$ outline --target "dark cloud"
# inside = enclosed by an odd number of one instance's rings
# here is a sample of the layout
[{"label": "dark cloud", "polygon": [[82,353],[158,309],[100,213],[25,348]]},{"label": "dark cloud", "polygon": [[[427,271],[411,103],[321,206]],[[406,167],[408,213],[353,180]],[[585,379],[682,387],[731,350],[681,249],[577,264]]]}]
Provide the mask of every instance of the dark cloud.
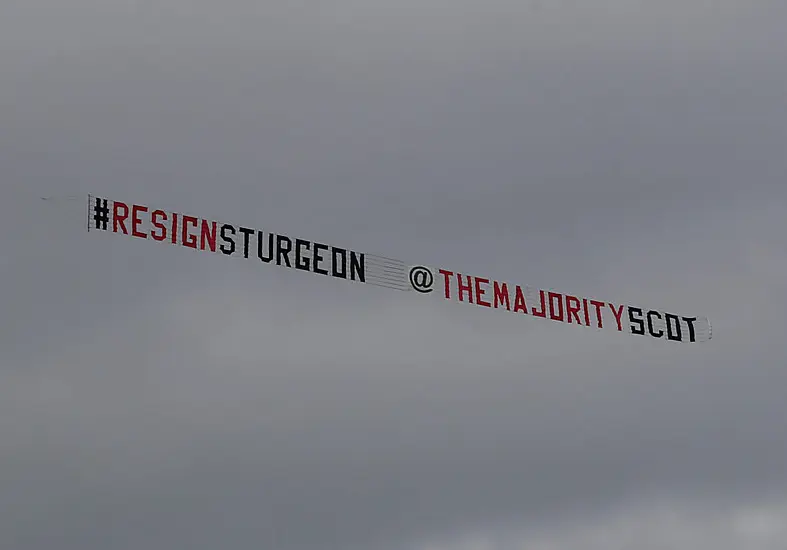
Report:
[{"label": "dark cloud", "polygon": [[[657,547],[725,548],[722,543],[766,550],[780,535],[787,440],[784,436],[784,323],[787,209],[783,53],[780,3],[670,2],[638,7],[612,0],[598,4],[498,2],[483,5],[403,2],[382,6],[346,1],[326,6],[166,2],[153,9],[82,2],[64,7],[11,2],[0,9],[1,230],[0,357],[0,542],[12,548],[244,548],[252,545],[288,549],[572,547],[611,529],[610,549],[646,539]],[[168,207],[507,280],[705,315],[714,323],[714,340],[698,346],[672,346],[498,314],[187,251],[84,232],[83,201],[43,202],[37,196],[90,192]],[[677,521],[662,506],[683,511]],[[762,514],[748,507],[766,501]]]}]

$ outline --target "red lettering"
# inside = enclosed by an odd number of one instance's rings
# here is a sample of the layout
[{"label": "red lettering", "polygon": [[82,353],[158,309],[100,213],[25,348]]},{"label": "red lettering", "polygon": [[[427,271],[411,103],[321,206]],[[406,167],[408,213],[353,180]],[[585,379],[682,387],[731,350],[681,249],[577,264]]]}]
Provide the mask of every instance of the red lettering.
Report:
[{"label": "red lettering", "polygon": [[618,329],[620,331],[622,331],[622,322],[623,304],[616,310],[614,305],[611,303],[608,304],[612,311],[617,323]]},{"label": "red lettering", "polygon": [[174,244],[178,243],[177,242],[178,228],[178,215],[177,213],[173,213],[172,223],[171,238],[171,242]]},{"label": "red lettering", "polygon": [[546,304],[546,298],[544,290],[540,290],[540,300],[541,310],[535,309],[535,307],[532,311],[532,315],[539,317],[546,318],[546,314],[547,309]]},{"label": "red lettering", "polygon": [[125,224],[125,220],[128,218],[129,212],[128,205],[122,202],[114,201],[113,204],[113,231],[117,234],[119,225],[122,228],[123,234],[129,234]]},{"label": "red lettering", "polygon": [[606,304],[603,302],[591,299],[590,302],[596,309],[597,315],[598,324],[598,328],[603,328],[602,309]]},{"label": "red lettering", "polygon": [[[562,298],[562,294],[549,291],[551,292],[548,293],[549,303],[550,319],[563,322],[564,320],[564,315]],[[555,299],[557,304],[557,311],[554,306]]]},{"label": "red lettering", "polygon": [[148,235],[138,230],[138,228],[142,221],[139,217],[139,213],[148,211],[147,207],[136,204],[132,206],[132,236],[146,239]]},{"label": "red lettering", "polygon": [[507,283],[503,282],[500,286],[497,281],[494,281],[494,307],[498,309],[498,306],[504,302],[507,310],[510,311],[510,299],[508,291]]},{"label": "red lettering", "polygon": [[201,233],[200,246],[201,250],[206,250],[206,241],[212,253],[216,251],[216,240],[217,222],[211,222],[209,226],[208,220],[202,220]]},{"label": "red lettering", "polygon": [[467,285],[463,284],[462,279],[462,275],[457,273],[458,289],[458,297],[460,302],[464,302],[463,296],[466,292],[468,296],[468,302],[472,304],[473,302],[473,296],[472,287],[471,276],[467,275]]},{"label": "red lettering", "polygon": [[151,215],[151,222],[153,226],[157,229],[159,229],[161,233],[157,234],[153,231],[151,231],[151,235],[154,240],[158,241],[162,241],[166,239],[166,227],[157,218],[162,218],[166,221],[166,213],[161,210],[154,210]]},{"label": "red lettering", "polygon": [[585,298],[583,298],[583,307],[585,323],[586,326],[590,326],[589,310],[588,305],[588,300]]},{"label": "red lettering", "polygon": [[444,282],[445,298],[450,300],[450,277],[453,276],[453,272],[442,269],[439,269],[439,273],[441,273],[444,277]]},{"label": "red lettering", "polygon": [[571,319],[575,319],[577,324],[582,324],[578,314],[581,308],[580,306],[579,299],[575,296],[570,295],[566,295],[566,312],[567,322],[570,323],[575,322]]},{"label": "red lettering", "polygon": [[485,293],[485,289],[482,289],[480,285],[482,284],[489,284],[490,281],[488,279],[480,278],[475,278],[475,283],[476,301],[477,305],[485,307],[491,307],[491,303],[486,301],[482,298]]},{"label": "red lettering", "polygon": [[523,314],[527,314],[527,308],[524,294],[521,287],[518,284],[515,289],[515,301],[514,312],[522,312]]},{"label": "red lettering", "polygon": [[197,239],[195,235],[188,232],[189,226],[197,227],[198,219],[194,217],[187,215],[183,215],[182,234],[182,244],[183,246],[196,249],[197,247]]}]

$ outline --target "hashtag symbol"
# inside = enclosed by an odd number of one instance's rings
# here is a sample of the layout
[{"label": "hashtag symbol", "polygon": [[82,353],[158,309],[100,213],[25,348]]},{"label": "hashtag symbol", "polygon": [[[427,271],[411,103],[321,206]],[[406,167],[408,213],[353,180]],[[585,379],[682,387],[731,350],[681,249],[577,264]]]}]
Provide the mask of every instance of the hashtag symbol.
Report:
[{"label": "hashtag symbol", "polygon": [[108,200],[96,197],[93,210],[94,212],[93,218],[96,228],[103,230],[107,230],[109,219],[109,215]]}]

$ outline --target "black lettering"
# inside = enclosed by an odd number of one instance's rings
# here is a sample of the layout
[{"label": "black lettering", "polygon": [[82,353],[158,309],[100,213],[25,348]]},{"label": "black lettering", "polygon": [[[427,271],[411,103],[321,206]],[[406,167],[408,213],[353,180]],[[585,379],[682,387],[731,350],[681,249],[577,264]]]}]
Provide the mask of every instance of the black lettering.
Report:
[{"label": "black lettering", "polygon": [[310,262],[308,257],[303,257],[301,252],[305,247],[306,251],[310,249],[310,242],[300,239],[296,239],[296,248],[295,267],[300,270],[309,271],[310,266]]},{"label": "black lettering", "polygon": [[365,282],[365,254],[352,251],[350,251],[350,276],[351,280],[358,280],[361,282]]},{"label": "black lettering", "polygon": [[683,320],[687,322],[689,330],[689,338],[690,342],[695,342],[695,331],[694,322],[698,319],[695,317],[683,317]]},{"label": "black lettering", "polygon": [[[677,315],[670,314],[666,314],[667,338],[672,341],[682,341],[682,333],[680,325],[680,321]],[[674,333],[672,330],[673,325],[672,325],[671,321],[674,321],[674,326],[677,332]]]},{"label": "black lettering", "polygon": [[659,330],[658,332],[654,332],[653,317],[657,317],[661,320],[661,315],[658,311],[650,310],[647,314],[647,318],[648,330],[651,336],[657,338],[661,338],[664,334],[663,330]]},{"label": "black lettering", "polygon": [[239,231],[244,234],[244,258],[249,258],[249,243],[250,237],[254,232],[254,230],[243,227],[239,227]]},{"label": "black lettering", "polygon": [[632,334],[643,335],[645,334],[645,326],[643,318],[643,309],[629,306],[628,309],[629,320],[631,324],[630,331],[631,329]]},{"label": "black lettering", "polygon": [[328,275],[328,271],[325,269],[319,267],[319,263],[324,260],[324,257],[320,255],[320,250],[327,251],[329,246],[322,244],[318,243],[314,243],[313,264],[313,271],[319,274]]},{"label": "black lettering", "polygon": [[264,250],[264,245],[263,232],[259,230],[257,236],[258,252],[258,256],[260,260],[266,263],[271,263],[273,256],[273,247],[274,249],[273,239],[274,235],[271,233],[268,234],[268,253],[266,257]]},{"label": "black lettering", "polygon": [[[290,261],[289,254],[292,249],[292,241],[288,237],[281,235],[277,235],[277,264],[282,266],[282,256],[284,260],[287,267],[292,267]],[[282,245],[286,242],[286,247]]]},{"label": "black lettering", "polygon": [[[342,248],[332,247],[332,276],[339,278],[346,279],[347,275],[346,271],[347,261],[346,250]],[[337,259],[337,256],[341,261],[340,265]],[[339,265],[342,268],[339,270]]]},{"label": "black lettering", "polygon": [[236,246],[235,241],[231,238],[226,235],[227,231],[231,232],[233,236],[237,233],[233,226],[228,224],[223,224],[221,230],[221,238],[224,242],[229,244],[229,246],[225,246],[224,244],[220,245],[221,251],[226,255],[231,255],[235,252]]}]

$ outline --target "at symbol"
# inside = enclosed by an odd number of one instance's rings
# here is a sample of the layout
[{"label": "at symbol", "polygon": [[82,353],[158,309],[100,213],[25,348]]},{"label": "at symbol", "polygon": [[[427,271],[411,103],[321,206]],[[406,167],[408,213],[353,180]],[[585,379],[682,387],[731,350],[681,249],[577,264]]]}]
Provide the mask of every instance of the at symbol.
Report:
[{"label": "at symbol", "polygon": [[410,269],[409,278],[411,286],[417,291],[421,293],[429,293],[433,291],[434,278],[430,269],[423,266],[415,266]]}]

